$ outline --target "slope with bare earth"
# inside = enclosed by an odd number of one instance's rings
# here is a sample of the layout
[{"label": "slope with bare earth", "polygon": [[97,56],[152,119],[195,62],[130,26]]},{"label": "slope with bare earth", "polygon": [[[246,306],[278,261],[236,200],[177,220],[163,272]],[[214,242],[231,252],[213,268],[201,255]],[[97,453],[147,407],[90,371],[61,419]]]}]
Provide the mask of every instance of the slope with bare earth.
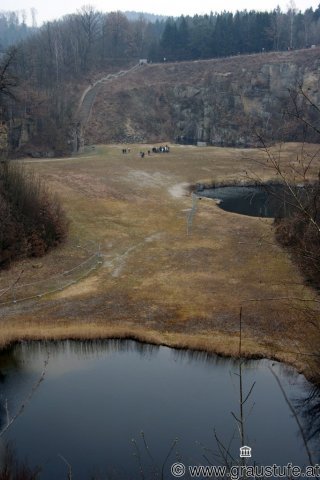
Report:
[{"label": "slope with bare earth", "polygon": [[86,143],[135,142],[153,142],[168,139],[192,142],[203,141],[219,146],[248,146],[257,145],[257,130],[266,139],[295,141],[302,135],[296,124],[288,118],[283,123],[283,114],[290,106],[288,89],[297,88],[300,84],[316,104],[320,104],[319,48],[294,51],[242,56],[220,59],[176,63],[145,65],[130,74],[102,86],[95,101],[85,137]]},{"label": "slope with bare earth", "polygon": [[[85,255],[75,246],[80,238],[82,244],[99,244],[103,261],[101,266],[73,285],[35,300],[1,305],[1,345],[17,340],[36,339],[130,337],[159,344],[202,349],[223,354],[236,354],[238,347],[240,306],[243,310],[244,353],[248,355],[273,357],[290,362],[311,375],[308,357],[297,353],[308,353],[314,336],[305,308],[316,294],[304,285],[302,277],[286,252],[275,242],[272,221],[223,212],[212,200],[204,199],[197,202],[192,223],[186,228],[193,201],[186,186],[204,180],[225,181],[246,180],[245,172],[254,172],[264,179],[270,178],[273,173],[256,162],[264,155],[254,148],[245,150],[171,146],[171,153],[140,157],[139,151],[149,146],[130,145],[130,153],[122,154],[122,146],[95,147],[91,154],[62,160],[30,161],[39,173],[61,197],[71,222],[71,235],[69,243],[42,259],[40,268],[33,268],[32,260],[14,266],[11,270],[0,274],[0,289],[13,282],[23,269],[20,284],[41,280],[45,284],[48,278],[82,261]],[[291,158],[297,146],[288,145],[283,150],[284,160]]]}]

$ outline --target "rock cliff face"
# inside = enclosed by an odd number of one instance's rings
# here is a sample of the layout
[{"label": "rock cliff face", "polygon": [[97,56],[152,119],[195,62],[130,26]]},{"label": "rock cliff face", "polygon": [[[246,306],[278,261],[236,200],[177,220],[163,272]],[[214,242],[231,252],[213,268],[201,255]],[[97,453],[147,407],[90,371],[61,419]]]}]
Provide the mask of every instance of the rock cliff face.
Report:
[{"label": "rock cliff face", "polygon": [[[143,66],[128,76],[102,88],[95,102],[90,120],[85,133],[86,143],[131,142],[171,140],[192,143],[199,141],[214,145],[247,147],[258,144],[257,132],[267,140],[298,140],[302,134],[302,128],[289,116],[284,117],[284,112],[293,109],[293,103],[290,99],[289,89],[295,89],[300,85],[315,104],[320,105],[320,49],[310,49],[293,52],[287,52],[235,57],[224,59]],[[307,107],[305,100],[299,98],[299,106],[312,116],[312,122],[319,122],[319,116],[313,114],[316,109]],[[310,135],[309,140],[315,140],[315,136]]]}]

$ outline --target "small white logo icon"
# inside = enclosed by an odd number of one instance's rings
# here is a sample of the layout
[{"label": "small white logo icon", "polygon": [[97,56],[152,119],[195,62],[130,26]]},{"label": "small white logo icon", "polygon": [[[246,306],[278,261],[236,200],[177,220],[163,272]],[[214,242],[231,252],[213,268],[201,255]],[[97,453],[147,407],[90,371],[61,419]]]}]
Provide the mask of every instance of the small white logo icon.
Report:
[{"label": "small white logo icon", "polygon": [[180,463],[174,463],[171,468],[171,472],[173,476],[179,478],[184,476],[186,472],[186,469],[184,464]]},{"label": "small white logo icon", "polygon": [[240,448],[240,457],[243,458],[251,458],[252,454],[251,455],[252,448],[248,446],[243,446],[241,447]]}]

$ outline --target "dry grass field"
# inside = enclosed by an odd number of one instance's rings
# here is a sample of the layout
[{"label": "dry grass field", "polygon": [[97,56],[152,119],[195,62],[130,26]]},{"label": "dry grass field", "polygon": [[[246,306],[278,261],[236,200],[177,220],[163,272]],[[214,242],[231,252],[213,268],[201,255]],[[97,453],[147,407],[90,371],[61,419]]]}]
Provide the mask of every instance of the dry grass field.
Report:
[{"label": "dry grass field", "polygon": [[[90,245],[93,250],[100,244],[102,263],[97,269],[73,285],[38,299],[1,305],[0,345],[20,340],[44,339],[130,337],[149,342],[184,348],[202,349],[225,355],[236,355],[238,350],[240,306],[243,312],[243,353],[249,356],[267,356],[289,362],[310,376],[312,372],[309,360],[314,335],[306,308],[316,293],[304,285],[303,279],[287,253],[275,242],[272,221],[224,212],[210,199],[198,200],[191,228],[187,232],[187,218],[193,202],[188,186],[200,182],[245,180],[256,175],[266,180],[275,177],[273,170],[263,166],[264,153],[253,149],[241,150],[210,147],[203,148],[172,145],[170,153],[140,157],[139,152],[149,150],[147,145],[129,145],[130,153],[123,155],[121,145],[92,147],[81,156],[69,159],[31,160],[26,162],[45,179],[51,189],[59,194],[70,221],[70,237],[66,244],[41,259],[18,262],[8,271],[1,271],[0,288],[8,287],[20,274],[19,285],[38,280],[45,285],[53,275],[72,268],[84,260],[88,254],[76,245]],[[294,157],[299,145],[289,144],[282,148],[283,164]]]}]

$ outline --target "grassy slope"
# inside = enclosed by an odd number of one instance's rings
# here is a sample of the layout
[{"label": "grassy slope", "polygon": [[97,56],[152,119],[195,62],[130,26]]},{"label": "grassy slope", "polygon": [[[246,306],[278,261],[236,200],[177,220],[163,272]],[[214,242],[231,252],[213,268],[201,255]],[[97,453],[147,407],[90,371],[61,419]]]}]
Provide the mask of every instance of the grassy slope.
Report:
[{"label": "grassy slope", "polygon": [[[60,161],[33,161],[33,166],[61,196],[71,222],[71,238],[67,244],[41,260],[41,269],[33,269],[29,260],[0,275],[0,288],[4,287],[24,268],[21,283],[37,278],[43,279],[80,261],[83,255],[72,246],[76,237],[86,241],[93,240],[101,245],[104,263],[96,273],[61,292],[39,300],[2,307],[0,344],[20,339],[67,338],[132,337],[163,344],[204,349],[224,354],[236,354],[238,346],[239,310],[243,306],[244,339],[243,351],[249,355],[266,355],[294,363],[298,368],[309,371],[305,358],[294,353],[298,348],[307,352],[313,334],[298,299],[309,299],[314,293],[303,285],[302,278],[286,252],[275,243],[271,220],[263,220],[224,212],[208,199],[199,200],[191,232],[187,235],[186,216],[193,203],[189,193],[179,196],[181,183],[193,184],[203,180],[246,180],[246,172],[252,172],[267,180],[273,173],[257,163],[263,154],[255,150],[245,150],[172,146],[172,153],[140,158],[139,151],[147,146],[131,145],[131,154],[123,155],[120,146],[99,146],[92,156]],[[287,145],[283,152],[284,161],[295,151],[296,145]]]}]

